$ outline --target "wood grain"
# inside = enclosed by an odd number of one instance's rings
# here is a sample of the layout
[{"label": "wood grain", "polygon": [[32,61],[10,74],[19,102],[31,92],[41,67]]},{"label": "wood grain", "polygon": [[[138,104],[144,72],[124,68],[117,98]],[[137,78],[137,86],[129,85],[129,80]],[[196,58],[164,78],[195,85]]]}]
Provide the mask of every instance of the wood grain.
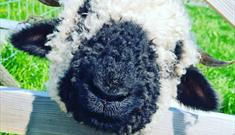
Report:
[{"label": "wood grain", "polygon": [[216,10],[227,20],[235,27],[235,0],[206,0],[208,3],[210,5]]},{"label": "wood grain", "polygon": [[[0,88],[0,131],[7,132],[11,132],[20,134],[37,135],[93,135],[107,135],[103,133],[90,128],[78,123],[66,114],[61,112],[60,111],[55,103],[48,97],[46,92],[35,92],[23,90],[12,88]],[[168,110],[169,111],[164,112],[164,116],[160,118],[158,122],[155,122],[156,124],[155,128],[150,131],[148,135],[235,135],[235,116],[216,113],[212,112],[208,113],[200,111],[192,111],[181,108],[176,104]]]},{"label": "wood grain", "polygon": [[29,23],[19,23],[21,22],[5,19],[1,19],[0,17],[0,47],[3,44],[7,43],[7,40],[9,36],[12,32],[18,31],[30,25]]}]

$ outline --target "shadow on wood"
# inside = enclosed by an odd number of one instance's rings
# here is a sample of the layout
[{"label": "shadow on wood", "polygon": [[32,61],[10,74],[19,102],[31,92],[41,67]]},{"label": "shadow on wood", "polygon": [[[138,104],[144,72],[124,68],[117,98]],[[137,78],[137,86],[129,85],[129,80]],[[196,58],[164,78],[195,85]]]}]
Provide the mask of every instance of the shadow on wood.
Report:
[{"label": "shadow on wood", "polygon": [[[46,92],[36,92],[21,90],[14,88],[0,88],[0,131],[7,132],[11,132],[20,134],[37,135],[93,135],[106,135],[103,133],[95,130],[78,123],[66,114],[61,112],[60,111],[55,102],[51,101]],[[156,123],[156,127],[147,135],[199,135],[197,134],[204,135],[212,134],[215,135],[235,135],[235,116],[228,115],[217,113],[207,113],[199,111],[194,111],[186,110],[175,105],[175,107],[171,107],[168,111],[164,112],[164,116],[162,116]]]},{"label": "shadow on wood", "polygon": [[89,135],[93,134],[98,135],[104,135],[104,133],[100,133],[82,125],[72,119],[71,116],[60,111],[55,102],[51,102],[49,97],[42,97],[38,96],[37,98],[36,96],[32,102],[33,107],[30,116],[29,123],[27,126],[27,131],[26,131],[28,135],[76,135],[74,134],[83,135]]}]

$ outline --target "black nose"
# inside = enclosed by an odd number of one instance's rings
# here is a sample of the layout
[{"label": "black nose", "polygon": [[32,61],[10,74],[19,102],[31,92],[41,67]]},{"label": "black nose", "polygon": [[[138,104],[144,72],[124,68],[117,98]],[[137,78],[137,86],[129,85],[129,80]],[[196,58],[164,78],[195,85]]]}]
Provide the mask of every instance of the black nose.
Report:
[{"label": "black nose", "polygon": [[[75,55],[71,63],[70,76],[72,78],[71,90],[67,90],[71,94],[67,94],[67,106],[72,106],[69,111],[73,112],[75,119],[97,129],[109,132],[114,132],[120,134],[129,133],[133,133],[143,128],[150,120],[151,116],[155,113],[157,108],[156,103],[159,92],[159,71],[158,66],[156,63],[156,55],[152,48],[153,46],[140,26],[130,22],[112,22],[108,24],[104,24],[102,28],[91,39],[83,41]],[[62,93],[65,93],[62,89]]]}]

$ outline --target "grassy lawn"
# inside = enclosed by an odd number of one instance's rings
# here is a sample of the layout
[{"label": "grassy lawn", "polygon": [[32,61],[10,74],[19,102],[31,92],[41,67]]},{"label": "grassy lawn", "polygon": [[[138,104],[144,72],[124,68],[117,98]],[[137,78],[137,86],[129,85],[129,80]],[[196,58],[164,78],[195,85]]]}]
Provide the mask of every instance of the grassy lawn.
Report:
[{"label": "grassy lawn", "polygon": [[[31,16],[36,16],[43,15],[43,17],[48,18],[50,18],[55,16],[59,13],[53,11],[58,9],[56,8],[52,8],[44,5],[40,3],[36,0],[22,0],[19,2],[15,2],[12,0],[13,2],[7,2],[10,0],[0,0],[0,18],[5,18],[13,20],[24,20]],[[10,4],[5,4],[8,3]]]},{"label": "grassy lawn", "polygon": [[[202,49],[209,53],[213,56],[219,59],[228,60],[235,59],[235,29],[231,25],[224,21],[224,19],[213,10],[209,8],[201,7],[197,7],[187,6],[187,9],[192,19],[193,27],[193,31],[198,43]],[[45,90],[45,83],[48,79],[48,61],[44,59],[39,59],[39,58],[30,56],[24,53],[13,48],[11,45],[8,44],[3,46],[0,45],[0,61],[9,71],[20,83],[22,88],[34,90]],[[212,85],[217,91],[220,96],[221,100],[221,106],[219,111],[228,114],[235,114],[235,65],[225,67],[221,68],[216,68],[206,67],[202,65],[198,65],[198,66],[210,81]],[[18,11],[18,6],[13,4],[12,6],[13,8],[12,12],[16,15],[12,15],[11,19],[18,20],[24,20],[27,16],[24,8]],[[6,14],[1,14],[6,12],[6,8],[0,6],[0,18],[7,18]],[[34,9],[35,14],[39,14],[39,12],[43,9],[39,8]],[[50,14],[48,17],[56,16],[56,14]],[[42,7],[47,10],[48,10],[48,7]],[[24,7],[23,4],[25,3],[22,3],[21,7]],[[0,0],[1,2],[5,0]]]}]

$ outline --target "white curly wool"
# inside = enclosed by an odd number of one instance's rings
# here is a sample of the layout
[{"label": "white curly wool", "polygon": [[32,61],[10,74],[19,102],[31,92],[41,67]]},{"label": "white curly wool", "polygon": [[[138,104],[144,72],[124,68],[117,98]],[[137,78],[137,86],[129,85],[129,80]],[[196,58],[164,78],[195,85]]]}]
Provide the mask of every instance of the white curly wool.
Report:
[{"label": "white curly wool", "polygon": [[[185,72],[185,68],[198,63],[199,53],[198,55],[197,49],[190,32],[191,28],[189,18],[185,10],[182,0],[90,0],[91,10],[84,21],[84,25],[89,29],[89,33],[85,32],[81,34],[76,33],[75,29],[80,17],[77,13],[79,7],[83,4],[84,0],[67,0],[65,1],[61,1],[64,5],[64,10],[60,17],[64,18],[57,28],[59,32],[55,32],[49,36],[50,41],[46,44],[53,47],[53,49],[47,56],[51,62],[50,71],[50,80],[48,84],[49,93],[52,97],[60,106],[64,111],[66,110],[64,105],[59,99],[57,87],[61,77],[63,77],[69,66],[72,57],[73,48],[78,48],[81,37],[91,38],[101,28],[104,23],[108,23],[110,19],[126,21],[132,21],[141,26],[147,33],[148,38],[153,40],[153,41],[156,46],[153,48],[158,56],[157,63],[160,67],[160,82],[161,84],[159,100],[157,101],[157,105],[159,108],[157,112],[152,118],[152,122],[146,126],[146,128],[141,132],[149,134],[157,121],[157,118],[161,115],[161,111],[169,108],[170,103],[175,99],[177,91],[177,86],[180,82],[180,78]],[[181,61],[177,62],[174,52],[176,46],[176,42],[180,40],[183,41],[183,52]],[[66,41],[66,38],[72,34],[73,42]]]},{"label": "white curly wool", "polygon": [[[64,10],[59,17],[63,19],[62,20],[58,26],[56,27],[57,31],[47,37],[51,40],[45,45],[52,47],[52,51],[47,55],[47,57],[50,61],[49,81],[47,84],[48,88],[48,92],[52,99],[56,101],[60,107],[62,111],[66,112],[66,108],[64,103],[63,103],[58,95],[58,84],[60,80],[64,75],[64,74],[67,70],[69,68],[70,62],[73,57],[72,53],[74,48],[79,45],[79,38],[80,36],[75,32],[73,31],[76,29],[77,25],[76,25],[80,19],[80,17],[77,13],[79,7],[83,5],[83,0],[69,0],[65,2],[61,1],[61,2],[64,6]],[[74,42],[70,42],[66,39],[70,36],[71,36]]]}]

